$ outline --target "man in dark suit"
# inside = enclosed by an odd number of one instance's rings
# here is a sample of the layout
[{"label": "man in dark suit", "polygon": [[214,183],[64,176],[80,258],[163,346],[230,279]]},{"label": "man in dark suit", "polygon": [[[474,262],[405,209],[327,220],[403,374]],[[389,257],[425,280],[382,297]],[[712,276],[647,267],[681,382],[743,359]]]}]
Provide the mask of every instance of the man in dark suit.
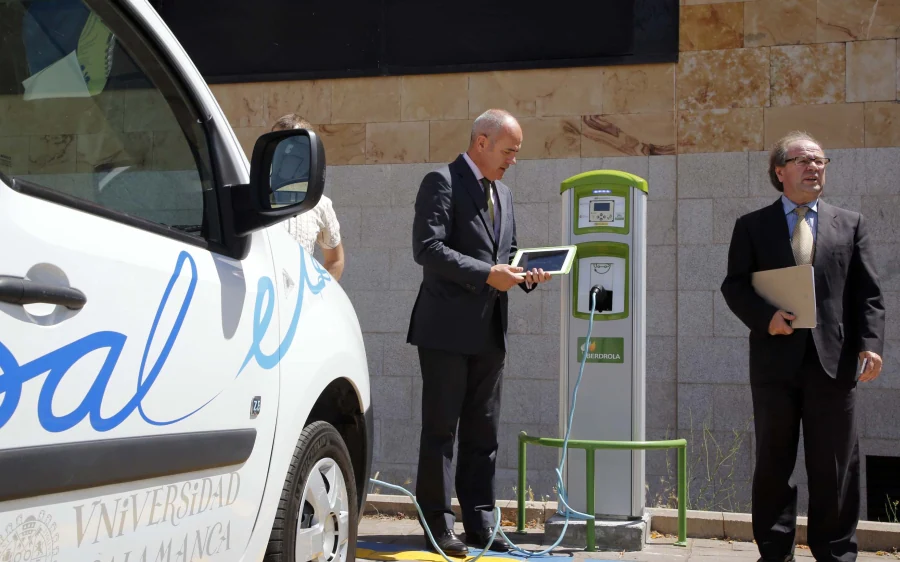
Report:
[{"label": "man in dark suit", "polygon": [[[727,276],[721,289],[729,308],[750,330],[749,364],[757,447],[752,493],[752,526],[762,561],[794,560],[797,488],[791,477],[796,462],[800,427],[802,423],[809,491],[808,543],[816,561],[855,561],[857,556],[856,528],[860,509],[860,468],[855,410],[857,382],[871,381],[881,373],[884,332],[884,306],[865,220],[859,213],[835,207],[819,199],[825,183],[825,168],[829,162],[819,144],[807,134],[795,132],[778,141],[770,156],[769,175],[774,187],[784,194],[774,204],[741,217],[736,221],[729,251]],[[767,303],[751,286],[751,273],[803,264],[813,264],[816,302],[816,329],[792,329],[790,322],[794,316]]]},{"label": "man in dark suit", "polygon": [[[517,285],[528,291],[551,277],[540,269],[527,272],[510,264],[517,250],[515,219],[510,189],[499,181],[510,166],[515,164],[523,133],[517,121],[507,111],[489,110],[474,121],[469,149],[450,164],[424,176],[416,200],[412,236],[414,260],[423,267],[423,279],[411,316],[407,342],[418,347],[422,376],[422,422],[416,494],[427,524],[442,550],[449,555],[464,556],[469,549],[453,532],[454,515],[451,509],[451,464],[458,423],[459,435],[456,486],[467,543],[483,549],[498,521],[493,521],[495,468],[500,409],[501,379],[506,353],[508,290]],[[490,549],[502,552],[510,546],[498,537]]]}]

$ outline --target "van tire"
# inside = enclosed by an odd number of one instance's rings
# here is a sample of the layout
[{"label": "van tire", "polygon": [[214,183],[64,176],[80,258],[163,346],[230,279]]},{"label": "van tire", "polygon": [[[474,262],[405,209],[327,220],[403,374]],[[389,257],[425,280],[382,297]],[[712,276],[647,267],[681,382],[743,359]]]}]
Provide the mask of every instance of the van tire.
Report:
[{"label": "van tire", "polygon": [[[309,424],[302,432],[294,451],[285,481],[266,552],[264,562],[307,562],[296,557],[296,538],[299,519],[313,507],[306,501],[301,506],[301,500],[312,471],[318,464],[333,461],[342,474],[347,494],[346,510],[348,523],[346,556],[341,562],[355,562],[358,519],[358,495],[355,484],[355,479],[349,453],[342,437],[332,425],[322,420]],[[326,552],[325,560],[342,560],[338,557],[330,558]]]}]

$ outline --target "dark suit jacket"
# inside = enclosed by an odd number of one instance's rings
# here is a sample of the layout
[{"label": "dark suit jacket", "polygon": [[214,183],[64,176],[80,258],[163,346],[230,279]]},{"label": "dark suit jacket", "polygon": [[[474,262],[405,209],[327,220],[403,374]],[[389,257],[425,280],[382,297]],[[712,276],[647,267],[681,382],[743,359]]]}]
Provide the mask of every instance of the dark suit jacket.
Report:
[{"label": "dark suit jacket", "polygon": [[509,188],[499,181],[495,183],[499,207],[495,212],[501,216],[499,240],[495,240],[494,232],[490,227],[485,193],[461,154],[453,163],[427,174],[421,182],[415,205],[415,216],[412,231],[414,261],[423,267],[423,278],[411,317],[407,340],[412,345],[472,355],[481,351],[492,327],[491,320],[496,305],[500,306],[504,347],[506,343],[508,295],[486,284],[492,266],[501,263],[510,264],[517,250],[513,204]]},{"label": "dark suit jacket", "polygon": [[[816,244],[813,262],[817,311],[817,325],[812,334],[822,367],[829,377],[850,381],[855,381],[859,351],[872,351],[882,356],[884,333],[884,305],[867,229],[861,214],[829,205],[820,199],[817,207]],[[767,327],[777,309],[762,299],[751,286],[752,272],[796,266],[790,243],[790,236],[782,202],[780,197],[773,205],[744,215],[736,221],[729,250],[727,274],[721,289],[728,306],[741,321],[750,328],[750,383],[784,381],[798,370],[804,355],[810,329],[797,329],[790,335],[769,336]]]}]

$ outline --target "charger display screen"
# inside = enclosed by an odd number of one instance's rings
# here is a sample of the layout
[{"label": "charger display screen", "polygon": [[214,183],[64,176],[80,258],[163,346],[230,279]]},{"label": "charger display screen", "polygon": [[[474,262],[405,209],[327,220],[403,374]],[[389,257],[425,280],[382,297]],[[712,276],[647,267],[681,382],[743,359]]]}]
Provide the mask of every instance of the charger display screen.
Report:
[{"label": "charger display screen", "polygon": [[577,220],[576,234],[583,234],[599,227],[605,231],[614,232],[618,230],[626,231],[626,215],[628,211],[628,204],[624,195],[610,193],[609,195],[595,195],[603,190],[594,190],[593,194],[582,194],[577,197],[576,207],[578,215]]}]

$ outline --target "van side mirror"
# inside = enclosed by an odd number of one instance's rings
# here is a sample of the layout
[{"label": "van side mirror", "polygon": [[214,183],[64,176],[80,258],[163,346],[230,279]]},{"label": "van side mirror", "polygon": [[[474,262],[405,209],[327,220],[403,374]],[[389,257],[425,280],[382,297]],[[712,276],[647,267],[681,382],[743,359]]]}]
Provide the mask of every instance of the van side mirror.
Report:
[{"label": "van side mirror", "polygon": [[233,193],[234,227],[236,236],[244,236],[310,210],[318,203],[324,190],[325,170],[325,152],[320,138],[312,131],[304,129],[293,129],[266,133],[259,137],[255,144],[251,160],[250,183],[246,186],[238,186],[238,190]]}]

